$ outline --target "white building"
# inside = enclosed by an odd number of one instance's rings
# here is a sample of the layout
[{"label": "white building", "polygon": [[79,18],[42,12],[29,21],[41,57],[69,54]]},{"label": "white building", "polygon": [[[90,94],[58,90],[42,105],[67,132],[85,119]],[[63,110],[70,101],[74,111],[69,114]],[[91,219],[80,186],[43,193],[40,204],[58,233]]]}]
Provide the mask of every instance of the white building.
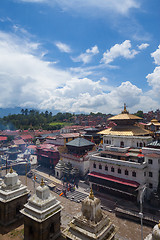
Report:
[{"label": "white building", "polygon": [[138,191],[134,191],[141,185],[146,184],[147,187],[145,193],[146,197],[148,198],[153,190],[157,190],[159,182],[160,158],[160,148],[155,149],[147,146],[152,141],[152,137],[150,136],[148,131],[140,127],[137,123],[141,118],[131,114],[126,110],[126,107],[124,107],[124,111],[120,114],[109,119],[115,122],[116,126],[105,130],[100,133],[103,134],[103,151],[102,151],[91,156],[90,161],[90,173],[89,175],[90,183],[95,190],[114,194],[125,197],[125,198],[139,201],[139,196]]}]

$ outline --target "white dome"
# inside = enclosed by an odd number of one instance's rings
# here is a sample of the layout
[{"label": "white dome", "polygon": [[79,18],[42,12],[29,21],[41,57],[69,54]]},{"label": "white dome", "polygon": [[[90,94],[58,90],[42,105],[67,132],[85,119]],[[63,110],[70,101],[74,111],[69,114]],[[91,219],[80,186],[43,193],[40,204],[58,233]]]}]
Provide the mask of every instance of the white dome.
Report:
[{"label": "white dome", "polygon": [[155,226],[153,229],[152,234],[152,239],[155,240],[160,240],[160,223],[156,225]]}]

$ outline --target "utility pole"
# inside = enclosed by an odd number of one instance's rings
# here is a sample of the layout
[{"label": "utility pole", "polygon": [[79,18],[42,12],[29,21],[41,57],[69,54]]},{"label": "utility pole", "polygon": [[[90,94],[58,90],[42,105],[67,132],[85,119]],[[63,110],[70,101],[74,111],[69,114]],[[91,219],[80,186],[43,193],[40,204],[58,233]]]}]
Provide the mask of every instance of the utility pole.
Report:
[{"label": "utility pole", "polygon": [[7,165],[8,156],[6,154],[6,173],[7,175],[7,171],[8,163]]},{"label": "utility pole", "polygon": [[141,240],[143,240],[143,199],[144,193],[146,189],[146,184],[144,184],[144,185],[137,188],[136,190],[138,190],[140,195],[140,210],[139,214],[141,221]]},{"label": "utility pole", "polygon": [[26,164],[25,168],[26,166],[26,187],[27,185],[27,161]]}]

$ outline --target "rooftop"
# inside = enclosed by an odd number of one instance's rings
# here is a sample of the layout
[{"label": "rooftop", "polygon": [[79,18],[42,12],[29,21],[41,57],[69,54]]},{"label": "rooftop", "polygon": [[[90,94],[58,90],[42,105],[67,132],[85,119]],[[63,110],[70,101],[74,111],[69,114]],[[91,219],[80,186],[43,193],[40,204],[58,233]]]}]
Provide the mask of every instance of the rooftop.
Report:
[{"label": "rooftop", "polygon": [[92,146],[90,145],[94,146],[95,144],[83,138],[77,138],[73,140],[66,144],[68,146],[82,147],[87,146]]},{"label": "rooftop", "polygon": [[147,130],[138,126],[134,125],[124,125],[122,126],[118,126],[100,131],[99,134],[106,135],[110,135],[127,136],[141,136],[148,135],[150,132]]}]

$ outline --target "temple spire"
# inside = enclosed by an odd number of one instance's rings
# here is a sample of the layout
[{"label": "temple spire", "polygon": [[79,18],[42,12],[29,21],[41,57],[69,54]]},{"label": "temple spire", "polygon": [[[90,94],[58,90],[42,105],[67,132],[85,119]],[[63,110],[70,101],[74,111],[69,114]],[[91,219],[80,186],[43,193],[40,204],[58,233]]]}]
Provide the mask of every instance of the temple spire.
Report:
[{"label": "temple spire", "polygon": [[11,165],[10,172],[11,173],[13,173],[13,169]]},{"label": "temple spire", "polygon": [[92,188],[92,186],[90,191],[89,198],[93,200],[94,200],[94,196]]},{"label": "temple spire", "polygon": [[40,186],[43,187],[45,184],[43,179],[42,177]]},{"label": "temple spire", "polygon": [[129,113],[126,108],[126,103],[124,103],[124,111],[123,109],[122,114],[128,114]]}]

